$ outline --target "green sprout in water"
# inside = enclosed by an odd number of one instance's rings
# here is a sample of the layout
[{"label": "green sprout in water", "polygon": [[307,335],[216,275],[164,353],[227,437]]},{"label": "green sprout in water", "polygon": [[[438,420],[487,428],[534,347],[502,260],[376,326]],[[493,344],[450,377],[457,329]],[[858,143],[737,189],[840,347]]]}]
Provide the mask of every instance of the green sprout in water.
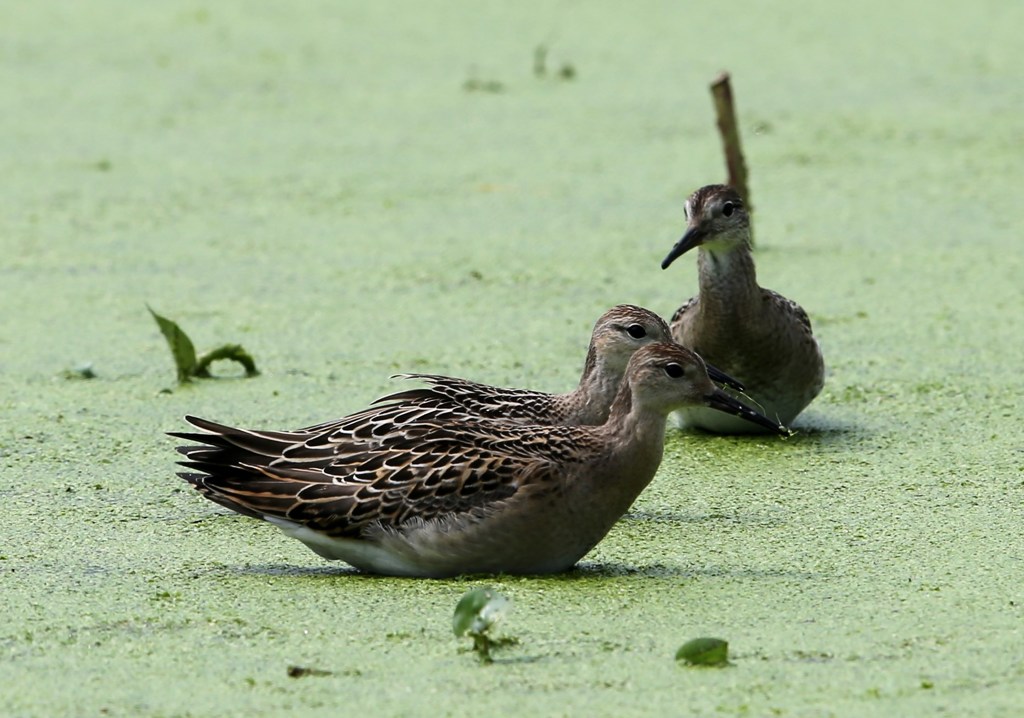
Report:
[{"label": "green sprout in water", "polygon": [[706,637],[689,640],[678,649],[675,656],[676,660],[691,666],[700,666],[721,667],[730,665],[728,659],[728,642],[722,639]]},{"label": "green sprout in water", "polygon": [[186,333],[175,322],[160,315],[147,306],[169,346],[176,366],[178,384],[188,383],[194,378],[212,378],[209,368],[212,362],[225,359],[234,361],[242,365],[248,378],[259,374],[253,359],[240,344],[227,344],[216,348],[197,358],[193,343]]},{"label": "green sprout in water", "polygon": [[[542,43],[535,46],[533,54],[533,74],[538,78],[544,78],[547,74],[547,61],[549,49],[546,44]],[[575,79],[577,72],[575,66],[565,61],[554,76],[563,81],[570,81]]]},{"label": "green sprout in water", "polygon": [[473,648],[482,663],[488,664],[493,662],[491,650],[518,642],[513,638],[504,638],[496,639],[489,636],[488,631],[510,607],[510,600],[490,587],[485,587],[472,590],[463,595],[455,609],[453,617],[453,632],[457,637],[470,636],[473,640]]}]

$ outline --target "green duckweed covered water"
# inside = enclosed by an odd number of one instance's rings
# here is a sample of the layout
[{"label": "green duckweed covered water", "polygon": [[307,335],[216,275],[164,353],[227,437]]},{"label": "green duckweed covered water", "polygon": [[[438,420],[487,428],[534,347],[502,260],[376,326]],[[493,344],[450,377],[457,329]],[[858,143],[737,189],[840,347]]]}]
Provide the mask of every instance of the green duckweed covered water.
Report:
[{"label": "green duckweed covered water", "polygon": [[[2,7],[0,165],[5,179],[0,216],[0,591],[0,713],[13,716],[432,715],[1019,715],[1024,702],[1022,501],[1024,497],[1022,234],[1023,8],[1010,1],[954,5],[870,1],[846,8],[816,3],[438,3],[434,4],[38,3]],[[495,383],[562,391],[575,383],[592,321],[614,303],[636,302],[667,315],[696,288],[692,259],[661,272],[658,263],[681,231],[684,194],[724,175],[707,84],[724,67],[732,72],[753,186],[760,280],[808,309],[830,365],[827,386],[788,441],[673,433],[658,477],[606,539],[568,576],[420,581],[365,577],[324,561],[267,525],[225,513],[174,478],[173,431],[185,412],[268,429],[304,425],[354,411],[394,386],[386,377],[398,370],[438,371]],[[145,303],[189,330],[199,349],[239,341],[257,357],[261,377],[205,382],[171,392],[174,368]],[[487,582],[515,602],[498,629],[520,640],[484,668],[451,633],[451,612],[463,592]],[[672,659],[680,644],[701,635],[727,639],[733,668],[685,669]],[[90,361],[98,379],[70,380],[61,372]],[[546,76],[533,75],[534,49],[548,47]],[[332,673],[289,678],[294,664]]]}]

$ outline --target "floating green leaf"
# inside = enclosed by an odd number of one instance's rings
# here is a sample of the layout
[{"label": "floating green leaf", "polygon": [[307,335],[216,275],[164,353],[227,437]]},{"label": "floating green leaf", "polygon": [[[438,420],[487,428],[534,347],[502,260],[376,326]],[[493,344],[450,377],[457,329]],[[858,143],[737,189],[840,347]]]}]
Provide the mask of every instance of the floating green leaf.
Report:
[{"label": "floating green leaf", "polygon": [[193,378],[211,378],[209,367],[212,362],[225,359],[237,362],[243,366],[247,377],[257,376],[259,372],[252,357],[241,345],[235,344],[223,345],[206,353],[198,359],[192,341],[176,322],[157,314],[147,304],[147,308],[157,323],[169,346],[175,363],[178,383],[187,383]]},{"label": "floating green leaf", "polygon": [[510,604],[510,600],[490,587],[473,589],[462,596],[455,609],[452,622],[453,632],[457,637],[470,636],[474,642],[473,649],[483,663],[492,663],[491,650],[496,647],[516,642],[514,639],[492,639],[487,634],[492,625],[505,613]]},{"label": "floating green leaf", "polygon": [[167,342],[172,354],[175,363],[178,383],[187,383],[194,374],[197,364],[196,355],[193,343],[186,333],[173,321],[159,315],[147,305],[148,310],[156,322]]},{"label": "floating green leaf", "polygon": [[467,592],[460,600],[456,607],[453,618],[453,632],[460,637],[468,634],[486,632],[501,616],[509,603],[508,599],[490,587],[484,587]]},{"label": "floating green leaf", "polygon": [[676,660],[694,666],[728,666],[728,642],[722,639],[707,637],[702,637],[687,641],[678,650],[675,656]]},{"label": "floating green leaf", "polygon": [[198,361],[194,370],[194,376],[202,378],[210,378],[209,365],[214,361],[225,359],[234,361],[242,365],[246,372],[246,377],[253,377],[259,374],[252,357],[240,344],[227,344],[204,354]]}]

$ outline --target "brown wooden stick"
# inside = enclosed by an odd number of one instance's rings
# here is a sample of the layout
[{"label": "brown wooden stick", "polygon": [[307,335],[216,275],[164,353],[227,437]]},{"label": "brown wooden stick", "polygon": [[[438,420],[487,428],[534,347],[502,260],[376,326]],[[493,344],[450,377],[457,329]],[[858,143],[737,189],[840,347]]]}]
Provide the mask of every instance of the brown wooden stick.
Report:
[{"label": "brown wooden stick", "polygon": [[736,119],[735,109],[728,72],[723,72],[710,86],[717,117],[717,123],[722,139],[728,174],[728,184],[735,188],[743,200],[749,214],[753,212],[747,180],[748,173],[741,147],[739,130]]}]

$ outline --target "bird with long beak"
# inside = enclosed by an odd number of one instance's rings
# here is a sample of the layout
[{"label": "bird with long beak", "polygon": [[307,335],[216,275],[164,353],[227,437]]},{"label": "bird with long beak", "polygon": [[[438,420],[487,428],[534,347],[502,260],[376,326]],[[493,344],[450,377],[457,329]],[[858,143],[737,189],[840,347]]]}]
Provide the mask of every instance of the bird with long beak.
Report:
[{"label": "bird with long beak", "polygon": [[444,577],[467,573],[545,574],[568,570],[606,535],[653,478],[662,460],[667,415],[677,408],[698,404],[759,425],[785,437],[790,432],[729,395],[713,383],[700,356],[674,343],[655,341],[633,350],[605,421],[601,426],[527,426],[401,405],[390,417],[375,408],[313,430],[257,431],[235,428],[195,417],[185,417],[199,432],[175,432],[171,435],[194,443],[179,447],[187,471],[180,476],[206,498],[243,515],[265,520],[327,559],[342,560],[366,572],[403,576]]},{"label": "bird with long beak", "polygon": [[[673,338],[746,386],[746,397],[754,402],[763,414],[787,426],[820,392],[824,383],[824,361],[806,312],[795,302],[758,285],[750,242],[750,217],[739,194],[731,186],[709,185],[696,190],[686,201],[687,230],[661,263],[663,269],[691,249],[698,248],[699,293],[683,304],[669,320]],[[692,405],[679,412],[683,424],[718,433],[746,433],[765,430],[731,416]]]}]

